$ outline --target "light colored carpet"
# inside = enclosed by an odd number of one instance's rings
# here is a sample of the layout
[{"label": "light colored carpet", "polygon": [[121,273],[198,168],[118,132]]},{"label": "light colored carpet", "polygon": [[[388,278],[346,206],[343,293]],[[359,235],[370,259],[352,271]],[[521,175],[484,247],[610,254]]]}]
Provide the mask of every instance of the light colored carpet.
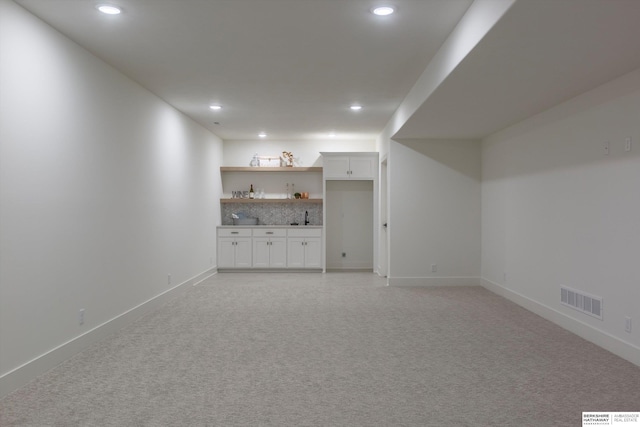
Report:
[{"label": "light colored carpet", "polygon": [[66,362],[0,401],[0,425],[5,426],[540,426],[581,426],[581,411],[640,411],[640,368],[585,341],[502,298],[480,288],[398,288],[384,286],[384,281],[370,273],[288,274],[227,274],[218,274],[106,340]]}]

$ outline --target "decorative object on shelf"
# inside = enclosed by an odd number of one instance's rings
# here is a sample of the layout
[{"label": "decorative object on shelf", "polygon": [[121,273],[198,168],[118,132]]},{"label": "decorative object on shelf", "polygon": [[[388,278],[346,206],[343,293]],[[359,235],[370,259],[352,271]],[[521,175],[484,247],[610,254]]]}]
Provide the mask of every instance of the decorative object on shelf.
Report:
[{"label": "decorative object on shelf", "polygon": [[250,199],[254,199],[255,194],[254,191],[253,186],[251,183],[249,193],[249,197]]},{"label": "decorative object on shelf", "polygon": [[294,195],[295,199],[301,199],[302,195],[301,197],[301,193],[296,192]]},{"label": "decorative object on shelf", "polygon": [[251,168],[252,167],[256,167],[260,166],[260,161],[257,153],[255,153],[250,163]]},{"label": "decorative object on shelf", "polygon": [[278,156],[259,156],[258,159],[258,166],[261,167],[281,167],[281,163],[282,161],[280,157]]},{"label": "decorative object on shelf", "polygon": [[284,151],[282,153],[284,158],[285,158],[286,167],[293,167],[294,157],[292,152]]},{"label": "decorative object on shelf", "polygon": [[272,204],[280,204],[282,205],[295,204],[299,202],[304,202],[312,204],[323,204],[323,199],[310,198],[306,199],[302,198],[299,201],[292,197],[292,199],[274,198],[264,198],[260,199],[256,198],[252,199],[247,198],[220,198],[220,204],[223,205],[244,204],[248,205],[253,204],[257,205]]},{"label": "decorative object on shelf", "polygon": [[290,167],[257,167],[257,168],[246,166],[247,167],[237,166],[224,166],[219,168],[222,173],[229,172],[255,172],[259,173],[268,172],[298,172],[302,173],[313,172],[322,173],[324,168],[320,167],[302,167],[298,166]]}]

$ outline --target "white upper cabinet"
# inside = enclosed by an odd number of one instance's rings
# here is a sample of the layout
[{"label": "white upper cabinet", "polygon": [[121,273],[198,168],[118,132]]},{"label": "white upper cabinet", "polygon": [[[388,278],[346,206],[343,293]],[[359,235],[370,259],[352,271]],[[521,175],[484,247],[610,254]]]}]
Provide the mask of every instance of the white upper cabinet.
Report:
[{"label": "white upper cabinet", "polygon": [[323,170],[325,179],[349,179],[350,158],[346,156],[335,156],[328,157],[323,155]]},{"label": "white upper cabinet", "polygon": [[331,153],[323,152],[323,171],[325,180],[373,180],[375,176],[377,168],[377,153]]},{"label": "white upper cabinet", "polygon": [[377,157],[368,156],[366,157],[350,157],[350,179],[365,179],[370,180],[374,179],[375,169],[377,165]]}]

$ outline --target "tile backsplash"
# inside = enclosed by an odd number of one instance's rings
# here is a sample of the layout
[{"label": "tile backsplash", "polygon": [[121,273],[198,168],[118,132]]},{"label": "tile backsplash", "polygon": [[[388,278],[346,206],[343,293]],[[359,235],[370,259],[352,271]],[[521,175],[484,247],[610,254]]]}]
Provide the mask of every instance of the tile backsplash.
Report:
[{"label": "tile backsplash", "polygon": [[242,212],[248,217],[258,217],[260,225],[289,225],[294,222],[304,225],[305,211],[308,211],[309,217],[310,225],[322,225],[322,213],[323,205],[320,203],[312,203],[301,201],[289,202],[277,203],[279,202],[261,203],[239,203],[221,204],[222,225],[233,225],[232,213]]}]

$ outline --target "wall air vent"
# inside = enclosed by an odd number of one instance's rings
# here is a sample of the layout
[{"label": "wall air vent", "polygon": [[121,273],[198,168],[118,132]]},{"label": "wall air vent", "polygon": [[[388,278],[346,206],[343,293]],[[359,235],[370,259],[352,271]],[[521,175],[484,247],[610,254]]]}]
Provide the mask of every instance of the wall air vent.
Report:
[{"label": "wall air vent", "polygon": [[561,304],[570,307],[586,314],[597,318],[603,321],[603,301],[601,297],[592,296],[580,291],[563,286],[561,286]]}]

